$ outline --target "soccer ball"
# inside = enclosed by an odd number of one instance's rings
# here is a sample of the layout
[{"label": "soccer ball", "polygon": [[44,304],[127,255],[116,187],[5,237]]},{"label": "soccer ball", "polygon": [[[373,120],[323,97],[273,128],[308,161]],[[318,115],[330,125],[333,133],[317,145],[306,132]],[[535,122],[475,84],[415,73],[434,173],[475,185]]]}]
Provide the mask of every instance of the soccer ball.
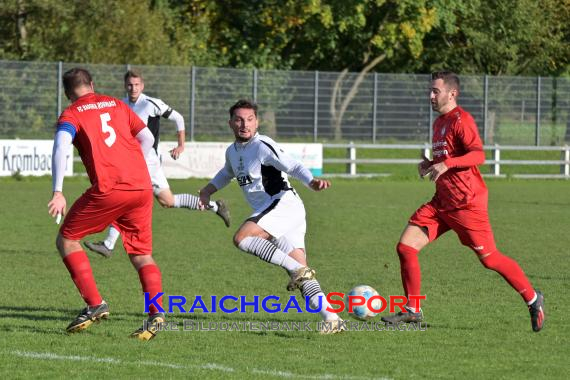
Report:
[{"label": "soccer ball", "polygon": [[[353,306],[352,312],[349,311],[348,314],[352,317],[359,320],[365,321],[375,317],[378,313],[373,311],[368,308],[369,299],[374,296],[379,296],[379,293],[375,289],[370,286],[366,285],[359,285],[351,289],[347,295],[346,293],[345,300],[346,310],[348,311],[349,300],[349,296],[362,296],[365,300],[365,304],[361,306]],[[370,305],[373,309],[378,310],[382,307],[382,301],[377,297],[370,301]],[[353,304],[359,301],[353,299]]]}]

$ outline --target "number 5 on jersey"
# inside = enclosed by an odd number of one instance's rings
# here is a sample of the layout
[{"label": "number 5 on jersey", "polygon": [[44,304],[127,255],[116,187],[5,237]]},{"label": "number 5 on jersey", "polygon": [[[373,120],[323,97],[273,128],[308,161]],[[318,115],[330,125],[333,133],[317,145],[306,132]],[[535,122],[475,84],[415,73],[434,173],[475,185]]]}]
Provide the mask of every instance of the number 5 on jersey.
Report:
[{"label": "number 5 on jersey", "polygon": [[116,133],[114,130],[108,123],[111,119],[109,113],[104,113],[100,115],[102,131],[104,133],[109,133],[109,136],[104,140],[107,146],[110,147],[113,145],[116,140]]}]

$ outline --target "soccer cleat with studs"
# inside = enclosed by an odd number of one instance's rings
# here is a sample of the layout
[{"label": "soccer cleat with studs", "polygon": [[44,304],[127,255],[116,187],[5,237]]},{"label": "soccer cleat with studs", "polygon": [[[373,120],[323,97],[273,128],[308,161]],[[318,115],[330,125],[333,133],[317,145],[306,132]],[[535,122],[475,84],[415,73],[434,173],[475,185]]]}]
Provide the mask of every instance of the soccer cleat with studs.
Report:
[{"label": "soccer cleat with studs", "polygon": [[542,292],[538,290],[535,290],[537,297],[534,303],[528,306],[530,314],[531,320],[531,325],[534,332],[538,332],[542,329],[545,320],[544,305],[544,296]]},{"label": "soccer cleat with studs", "polygon": [[229,228],[230,226],[231,218],[229,209],[227,205],[224,200],[217,200],[215,202],[218,208],[216,214],[223,220],[225,225]]},{"label": "soccer cleat with studs", "polygon": [[401,311],[381,318],[382,321],[388,324],[408,323],[412,323],[421,322],[423,319],[423,313],[421,308],[419,312],[412,312],[409,308],[405,306],[406,312]]},{"label": "soccer cleat with studs", "polygon": [[107,247],[104,242],[105,241],[102,241],[98,242],[84,242],[85,246],[90,250],[101,255],[102,256],[106,258],[110,258],[112,256],[113,250],[108,248]]},{"label": "soccer cleat with studs", "polygon": [[101,319],[107,319],[109,315],[109,309],[108,304],[103,300],[102,303],[98,305],[94,306],[88,306],[82,310],[74,320],[67,326],[66,331],[69,333],[73,333],[81,331],[86,329],[94,323],[99,323]]},{"label": "soccer cleat with studs", "polygon": [[153,339],[156,335],[160,329],[161,324],[165,322],[165,313],[156,313],[149,317],[143,324],[140,328],[133,332],[130,336],[132,338],[136,338],[142,341],[147,341]]},{"label": "soccer cleat with studs", "polygon": [[315,274],[316,272],[312,269],[308,267],[302,267],[289,275],[292,276],[291,277],[289,282],[286,287],[288,291],[293,291],[296,289],[300,289],[301,285],[306,281],[311,280],[315,278]]}]

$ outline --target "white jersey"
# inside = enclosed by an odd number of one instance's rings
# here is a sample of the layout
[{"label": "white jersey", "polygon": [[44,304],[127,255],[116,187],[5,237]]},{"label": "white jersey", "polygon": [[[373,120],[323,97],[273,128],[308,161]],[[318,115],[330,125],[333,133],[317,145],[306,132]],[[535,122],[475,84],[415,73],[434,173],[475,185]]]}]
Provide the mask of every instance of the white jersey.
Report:
[{"label": "white jersey", "polygon": [[[158,155],[157,149],[159,140],[160,124],[160,117],[168,118],[172,116],[178,117],[180,115],[160,99],[149,97],[143,93],[139,95],[137,101],[133,103],[129,101],[128,97],[123,100],[137,115],[145,123],[152,133],[154,137],[154,142],[153,149],[145,157],[152,183],[155,196],[165,189],[169,189],[169,185],[161,166],[161,161]],[[177,121],[177,126],[181,125],[182,130],[184,130],[183,120],[180,116]],[[183,121],[180,123],[180,118]]]},{"label": "white jersey", "polygon": [[247,201],[255,212],[259,212],[270,205],[273,200],[279,199],[289,190],[293,190],[288,180],[288,174],[300,180],[307,186],[313,178],[311,172],[300,163],[287,154],[269,137],[257,134],[246,143],[235,142],[227,148],[225,165],[210,182],[218,190],[226,186],[235,177],[242,190]]},{"label": "white jersey", "polygon": [[141,118],[141,120],[145,123],[152,133],[155,139],[155,142],[153,147],[157,152],[158,141],[159,143],[160,117],[169,118],[171,114],[175,111],[160,99],[150,97],[141,92],[136,102],[133,103],[129,101],[128,97],[122,100]]}]

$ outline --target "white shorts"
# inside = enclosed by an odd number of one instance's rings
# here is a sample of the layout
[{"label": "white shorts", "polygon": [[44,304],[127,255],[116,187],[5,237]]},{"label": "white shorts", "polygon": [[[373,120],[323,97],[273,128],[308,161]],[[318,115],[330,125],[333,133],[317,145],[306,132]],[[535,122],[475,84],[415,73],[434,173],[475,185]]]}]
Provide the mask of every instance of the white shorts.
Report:
[{"label": "white shorts", "polygon": [[256,222],[260,227],[272,236],[276,238],[280,238],[284,236],[294,247],[304,249],[305,245],[304,239],[306,232],[306,215],[304,205],[299,196],[293,190],[283,191],[281,198],[272,200],[259,212],[252,214],[248,220]]},{"label": "white shorts", "polygon": [[162,191],[170,188],[161,165],[160,159],[153,148],[146,159],[147,168],[149,172],[153,188],[153,192],[156,197]]}]

